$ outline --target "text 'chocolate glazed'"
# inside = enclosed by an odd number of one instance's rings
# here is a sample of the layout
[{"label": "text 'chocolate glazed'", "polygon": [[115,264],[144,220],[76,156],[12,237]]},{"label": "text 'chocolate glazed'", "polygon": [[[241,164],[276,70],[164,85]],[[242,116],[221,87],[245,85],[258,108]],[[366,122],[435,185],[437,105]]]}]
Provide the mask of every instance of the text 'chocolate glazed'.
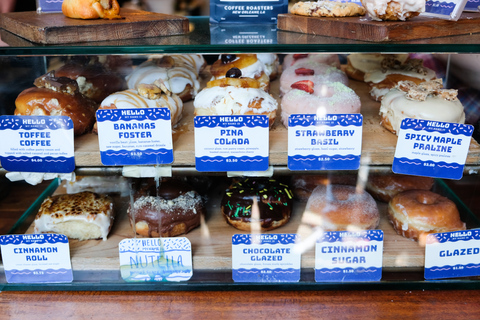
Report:
[{"label": "text 'chocolate glazed'", "polygon": [[200,195],[187,184],[181,181],[174,179],[163,179],[157,188],[153,179],[149,180],[139,180],[133,184],[134,192],[134,200],[128,210],[130,221],[137,234],[148,237],[170,237],[187,233],[196,227],[200,225],[201,215],[205,213],[203,201]]},{"label": "text 'chocolate glazed'", "polygon": [[[247,178],[234,181],[226,190],[221,203],[222,212],[228,224],[240,230],[250,231],[252,223],[258,222],[260,226],[260,231],[268,231],[279,227],[285,224],[289,221],[291,214],[293,202],[292,193],[288,185],[279,182],[274,179],[264,178]],[[258,220],[255,219],[255,213],[258,213]]]}]

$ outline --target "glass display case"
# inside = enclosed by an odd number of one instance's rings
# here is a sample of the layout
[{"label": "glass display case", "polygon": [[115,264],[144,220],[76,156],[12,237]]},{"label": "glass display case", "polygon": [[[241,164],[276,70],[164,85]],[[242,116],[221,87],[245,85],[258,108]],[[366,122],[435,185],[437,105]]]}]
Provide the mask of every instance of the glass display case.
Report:
[{"label": "glass display case", "polygon": [[[381,217],[379,228],[384,232],[382,275],[379,281],[338,281],[328,282],[315,280],[315,252],[313,243],[301,253],[300,281],[288,282],[235,282],[232,277],[232,236],[250,233],[238,230],[226,223],[221,213],[221,199],[232,178],[224,172],[198,172],[195,167],[195,158],[193,101],[185,102],[184,116],[173,134],[173,163],[171,167],[171,176],[200,181],[202,190],[206,192],[206,214],[201,226],[184,235],[192,244],[193,275],[188,281],[129,282],[122,279],[119,260],[119,244],[122,240],[136,237],[126,212],[132,198],[131,181],[127,179],[127,194],[113,194],[117,210],[116,219],[107,240],[69,241],[73,276],[73,283],[7,283],[2,267],[0,285],[3,290],[236,290],[243,289],[264,290],[378,289],[477,289],[480,281],[477,277],[452,278],[443,280],[424,280],[425,248],[413,241],[396,234],[386,217],[387,203],[377,202]],[[480,34],[476,34],[397,42],[367,42],[281,31],[272,26],[217,26],[209,25],[208,17],[190,17],[189,22],[190,32],[184,35],[136,39],[53,45],[41,45],[30,42],[4,30],[0,30],[1,40],[7,44],[0,48],[1,77],[0,82],[0,101],[1,115],[13,115],[15,99],[22,90],[32,86],[34,80],[51,69],[53,65],[67,56],[125,56],[136,66],[153,55],[184,54],[203,54],[210,66],[222,53],[274,53],[280,56],[293,53],[334,53],[344,57],[352,53],[401,53],[457,55],[480,53]],[[269,132],[269,165],[273,177],[289,184],[292,178],[301,174],[356,177],[360,174],[390,174],[398,137],[381,128],[378,115],[379,103],[369,98],[367,85],[363,82],[350,80],[349,85],[361,97],[363,118],[362,161],[360,170],[332,171],[293,171],[288,168],[287,130],[278,118]],[[436,179],[432,190],[454,201],[468,230],[480,227],[480,211],[470,203],[465,203],[455,191],[464,185],[478,189],[477,174],[480,168],[480,144],[472,138],[463,173],[464,177],[459,182]],[[97,133],[88,133],[75,138],[75,173],[77,177],[102,177],[107,184],[122,176],[123,166],[103,166],[100,154]],[[12,228],[12,234],[33,233],[33,227],[24,221],[32,221],[43,199],[50,195],[64,193],[70,187],[68,182],[55,179]],[[285,226],[264,234],[300,234],[305,232],[305,203],[295,199],[291,219]],[[280,100],[278,79],[272,83],[271,94]],[[203,89],[210,76],[207,70],[201,79]],[[7,171],[2,168],[2,176]]]}]

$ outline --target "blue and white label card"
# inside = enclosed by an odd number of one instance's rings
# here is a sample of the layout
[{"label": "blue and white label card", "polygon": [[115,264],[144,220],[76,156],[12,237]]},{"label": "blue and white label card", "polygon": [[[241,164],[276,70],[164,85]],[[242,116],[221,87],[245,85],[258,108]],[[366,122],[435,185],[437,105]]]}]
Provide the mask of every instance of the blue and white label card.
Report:
[{"label": "blue and white label card", "polygon": [[392,169],[393,173],[400,173],[437,178],[454,179],[461,179],[463,175],[463,171],[468,153],[470,143],[474,128],[470,125],[424,120],[407,118],[402,121],[398,137]]},{"label": "blue and white label card", "polygon": [[425,12],[420,14],[423,16],[427,16],[439,18],[449,20],[457,21],[461,15],[466,5],[467,0],[449,0],[445,1],[437,0],[430,0],[426,1],[425,8]]},{"label": "blue and white label card", "polygon": [[120,166],[123,165],[142,165],[169,164],[173,162],[173,150],[170,109],[166,108],[139,108],[135,109],[98,109],[96,114],[101,160],[104,165]]},{"label": "blue and white label card", "polygon": [[0,244],[3,263],[7,282],[12,283],[48,283],[69,282],[73,281],[68,238],[64,235],[56,234],[28,234],[26,235],[8,235],[0,236]]},{"label": "blue and white label card", "polygon": [[269,118],[265,115],[253,115],[243,116],[239,115],[237,116],[197,116],[194,118],[195,140],[195,152],[196,170],[204,172],[245,171],[264,171],[268,170],[269,164]]},{"label": "blue and white label card", "polygon": [[289,116],[288,139],[288,168],[291,170],[355,170],[359,168],[360,163],[362,140],[362,132],[363,116],[360,114],[329,114],[323,117],[320,117],[314,114],[295,114]]},{"label": "blue and white label card", "polygon": [[70,173],[75,169],[74,152],[74,143],[73,122],[69,117],[65,116],[0,116],[0,151],[0,159],[3,167],[8,171]]},{"label": "blue and white label card", "polygon": [[464,11],[469,11],[476,12],[480,11],[480,0],[468,0],[465,6]]},{"label": "blue and white label card", "polygon": [[119,254],[121,277],[128,282],[176,282],[189,280],[193,276],[192,255],[192,250],[190,241],[184,237],[178,237],[174,238],[144,238],[124,239],[119,244]]},{"label": "blue and white label card", "polygon": [[61,12],[62,10],[62,4],[63,0],[37,0],[37,12]]},{"label": "blue and white label card", "polygon": [[301,253],[293,249],[298,238],[297,234],[237,234],[232,237],[232,277],[235,282],[298,282],[300,279]]},{"label": "blue and white label card", "polygon": [[315,280],[318,282],[344,282],[367,281],[380,281],[382,274],[383,248],[384,233],[380,230],[367,230],[369,231],[354,232],[344,231],[326,232],[317,240],[315,250]]},{"label": "blue and white label card", "polygon": [[480,276],[480,229],[472,229],[474,230],[459,231],[443,233],[430,234],[427,236],[425,252],[425,269],[424,273],[425,279],[434,279],[451,278],[473,276]]}]

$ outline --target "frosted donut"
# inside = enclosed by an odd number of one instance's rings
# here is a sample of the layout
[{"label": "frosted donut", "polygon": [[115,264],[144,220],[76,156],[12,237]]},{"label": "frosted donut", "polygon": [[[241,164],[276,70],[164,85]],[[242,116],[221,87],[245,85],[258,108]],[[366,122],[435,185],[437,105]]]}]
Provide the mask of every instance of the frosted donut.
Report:
[{"label": "frosted donut", "polygon": [[260,87],[260,82],[252,78],[222,78],[224,79],[213,80],[207,83],[207,87],[202,90],[195,98],[194,103],[194,116],[221,115],[268,115],[270,127],[272,126],[275,120],[278,106],[278,101]]},{"label": "frosted donut", "polygon": [[217,79],[222,79],[226,77],[226,73],[233,68],[238,68],[241,72],[241,77],[255,79],[259,81],[262,89],[268,92],[270,88],[270,78],[267,73],[265,64],[259,59],[256,54],[222,54],[217,61],[214,62],[210,69],[210,73],[212,74],[212,80]]},{"label": "frosted donut", "polygon": [[413,176],[398,174],[374,174],[369,176],[366,186],[366,190],[376,199],[384,202],[388,202],[397,194],[401,192],[414,189],[425,190],[430,190],[434,183],[434,179],[429,177]]},{"label": "frosted donut", "polygon": [[345,72],[349,78],[360,81],[364,81],[365,74],[373,72],[381,69],[381,65],[382,61],[386,58],[392,58],[402,63],[404,63],[408,58],[408,54],[351,54],[347,56],[347,64],[345,68]]},{"label": "frosted donut", "polygon": [[457,91],[452,89],[442,89],[441,79],[434,81],[424,82],[417,86],[413,83],[408,81],[402,81],[393,89],[388,92],[382,100],[380,109],[381,125],[391,132],[398,135],[401,123],[403,119],[408,118],[420,119],[456,123],[465,123],[465,114],[463,106],[457,97]]},{"label": "frosted donut", "polygon": [[381,61],[381,68],[370,72],[367,72],[364,77],[364,81],[371,85],[370,94],[373,99],[380,102],[384,95],[400,81],[411,81],[417,84],[435,79],[436,77],[435,71],[432,70],[423,66],[423,59],[410,59],[402,63],[391,56]]},{"label": "frosted donut", "polygon": [[400,20],[404,21],[413,17],[417,16],[421,13],[425,11],[425,0],[361,0],[362,5],[364,6],[369,16],[374,20]]},{"label": "frosted donut", "polygon": [[284,58],[282,65],[283,71],[290,67],[294,65],[298,62],[314,61],[320,63],[326,64],[340,69],[340,62],[339,58],[337,54],[310,53],[310,54],[307,53],[303,54],[287,54]]},{"label": "frosted donut", "polygon": [[378,208],[376,203],[372,196],[364,191],[357,192],[355,186],[341,185],[319,185],[313,191],[307,202],[304,216],[302,222],[318,227],[325,231],[339,231],[346,230],[350,231],[374,229],[378,226],[380,219]]},{"label": "frosted donut", "polygon": [[[176,66],[180,66],[185,65],[192,67],[196,72],[198,76],[205,68],[207,64],[205,58],[200,54],[174,54],[172,55],[168,55],[170,57],[174,60]],[[158,60],[166,56],[166,55],[160,55],[157,54],[149,56],[149,60]]]},{"label": "frosted donut", "polygon": [[388,206],[388,217],[396,232],[403,236],[417,241],[427,234],[431,233],[448,232],[459,230],[465,230],[465,223],[462,222],[455,204],[447,198],[433,192],[425,190],[409,190],[400,193],[393,197]]},{"label": "frosted donut", "polygon": [[288,68],[282,72],[280,79],[280,95],[283,95],[290,90],[293,83],[303,80],[310,80],[316,85],[325,82],[339,82],[345,85],[348,85],[348,78],[344,72],[336,68],[329,65],[320,63],[313,61],[304,61],[302,62],[298,62],[292,67]]},{"label": "frosted donut", "polygon": [[134,71],[126,78],[127,82],[127,87],[130,89],[136,89],[140,83],[151,84],[156,80],[161,79],[169,90],[179,96],[184,102],[193,99],[200,89],[200,85],[197,72],[193,67],[187,64],[178,64],[178,61],[169,56],[165,56],[160,59],[150,60],[144,62],[134,69]]},{"label": "frosted donut", "polygon": [[281,101],[281,116],[283,124],[288,128],[288,119],[291,114],[320,114],[359,113],[361,108],[361,104],[360,99],[356,93],[350,88],[340,82],[326,83],[319,83],[315,85],[310,81],[300,81],[292,85],[293,89],[289,90],[283,97]]},{"label": "frosted donut", "polygon": [[279,64],[280,66],[278,55],[276,54],[268,53],[264,53],[262,54],[257,54],[257,58],[262,62],[264,63],[265,67],[265,71],[268,76],[269,76],[270,80],[270,81],[274,80],[278,77],[279,73]]},{"label": "frosted donut", "polygon": [[291,185],[294,196],[296,199],[302,202],[307,202],[313,190],[319,185],[327,185],[331,184],[346,185],[356,185],[357,176],[350,174],[323,174],[317,175],[309,174],[307,175],[296,175],[292,176],[291,181]]}]

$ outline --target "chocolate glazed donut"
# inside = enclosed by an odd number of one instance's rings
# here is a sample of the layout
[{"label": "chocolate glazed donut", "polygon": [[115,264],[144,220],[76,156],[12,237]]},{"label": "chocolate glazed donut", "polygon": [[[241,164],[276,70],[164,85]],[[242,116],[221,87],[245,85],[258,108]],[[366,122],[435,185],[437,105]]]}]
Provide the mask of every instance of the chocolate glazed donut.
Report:
[{"label": "chocolate glazed donut", "polygon": [[[222,212],[228,224],[240,230],[247,231],[251,231],[251,224],[258,221],[262,231],[268,231],[279,227],[287,223],[290,219],[293,202],[291,189],[286,185],[278,182],[274,179],[264,178],[245,178],[238,181],[234,181],[225,192],[221,204]],[[258,219],[255,218],[256,210],[255,205],[258,209]]]},{"label": "chocolate glazed donut", "polygon": [[171,237],[187,233],[200,225],[201,215],[205,213],[203,201],[200,195],[187,184],[177,179],[163,179],[157,188],[153,179],[149,180],[140,180],[132,185],[135,191],[133,204],[131,203],[128,211],[129,219],[137,234],[148,237]]}]

